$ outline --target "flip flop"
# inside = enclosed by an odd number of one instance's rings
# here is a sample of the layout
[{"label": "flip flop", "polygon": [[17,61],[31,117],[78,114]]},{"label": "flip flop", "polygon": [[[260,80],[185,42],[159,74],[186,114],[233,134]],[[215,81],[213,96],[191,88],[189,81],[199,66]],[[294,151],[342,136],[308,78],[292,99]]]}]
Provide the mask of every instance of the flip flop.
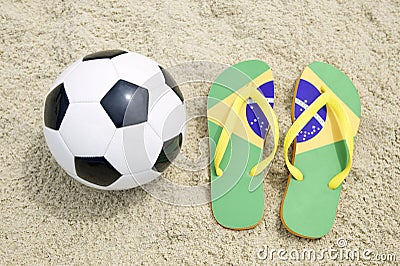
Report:
[{"label": "flip flop", "polygon": [[[271,68],[265,63],[256,59],[239,63],[225,69],[212,84],[208,97],[208,108],[207,112],[210,143],[210,159],[212,210],[214,216],[218,223],[227,228],[239,230],[253,228],[261,221],[264,211],[264,195],[262,183],[262,171],[269,166],[276,152],[279,136],[278,122],[272,109],[274,98],[274,84]],[[264,139],[268,134],[270,128],[274,138],[274,146],[270,154],[262,161]]]},{"label": "flip flop", "polygon": [[[292,119],[293,123],[284,140],[284,155],[286,164],[290,172],[285,193],[281,205],[280,216],[283,224],[289,232],[304,238],[320,238],[329,232],[335,219],[342,183],[348,174],[352,163],[354,141],[360,121],[361,111],[360,98],[356,89],[350,79],[342,72],[329,64],[318,62],[314,62],[306,67],[297,81],[292,106]],[[292,163],[288,158],[288,148],[294,141]]]}]

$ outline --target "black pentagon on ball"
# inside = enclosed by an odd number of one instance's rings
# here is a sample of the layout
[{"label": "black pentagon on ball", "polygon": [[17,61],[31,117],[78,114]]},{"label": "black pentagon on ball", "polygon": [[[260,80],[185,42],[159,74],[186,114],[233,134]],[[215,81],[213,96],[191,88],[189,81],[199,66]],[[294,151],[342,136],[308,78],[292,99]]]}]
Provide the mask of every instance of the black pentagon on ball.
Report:
[{"label": "black pentagon on ball", "polygon": [[44,120],[45,126],[52,129],[57,130],[59,129],[66,112],[69,105],[69,101],[63,83],[61,83],[50,92],[47,96],[45,101],[44,116]]},{"label": "black pentagon on ball", "polygon": [[163,74],[165,81],[165,82],[174,92],[179,98],[183,103],[184,99],[184,98],[182,93],[179,88],[176,81],[174,80],[172,76],[167,70],[160,66],[159,67],[160,69]]},{"label": "black pentagon on ball", "polygon": [[127,51],[119,50],[104,50],[106,51],[101,51],[87,55],[83,58],[83,61],[95,60],[98,59],[111,59],[119,55],[127,53]]},{"label": "black pentagon on ball", "polygon": [[81,178],[93,184],[101,186],[109,186],[117,180],[122,176],[104,157],[75,157],[74,162],[75,160],[75,167],[77,175]]},{"label": "black pentagon on ball", "polygon": [[148,117],[148,111],[149,93],[146,89],[124,80],[119,80],[107,93],[100,102],[103,107],[117,128],[139,124],[147,121]]},{"label": "black pentagon on ball", "polygon": [[163,143],[163,146],[161,151],[153,168],[159,172],[163,172],[179,154],[182,143],[182,133],[179,134],[179,135],[168,140]]}]

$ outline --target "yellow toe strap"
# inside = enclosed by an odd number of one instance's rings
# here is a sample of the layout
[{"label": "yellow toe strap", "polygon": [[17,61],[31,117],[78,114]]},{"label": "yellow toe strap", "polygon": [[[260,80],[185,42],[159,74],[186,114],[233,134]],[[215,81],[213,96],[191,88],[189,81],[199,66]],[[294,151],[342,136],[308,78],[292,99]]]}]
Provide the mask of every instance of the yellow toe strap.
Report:
[{"label": "yellow toe strap", "polygon": [[229,142],[231,132],[235,125],[237,120],[238,120],[237,116],[239,113],[243,105],[246,104],[246,100],[241,95],[237,95],[226,120],[223,125],[222,131],[221,133],[216,147],[214,159],[214,164],[216,171],[217,176],[222,176],[223,172],[224,171],[220,168],[220,164],[222,160]]},{"label": "yellow toe strap", "polygon": [[270,164],[274,157],[277,150],[279,139],[279,128],[277,119],[275,114],[272,108],[268,102],[261,93],[257,90],[252,90],[250,96],[259,106],[263,112],[269,123],[272,133],[274,140],[274,145],[273,149],[269,155],[263,160],[257,164],[251,169],[250,174],[251,176],[255,176],[259,174]]},{"label": "yellow toe strap", "polygon": [[263,160],[251,168],[250,175],[255,176],[259,174],[267,167],[274,157],[277,149],[279,138],[279,130],[277,118],[270,105],[263,95],[253,86],[249,86],[247,90],[243,93],[241,95],[237,95],[226,120],[223,125],[223,128],[217,144],[214,159],[214,164],[216,171],[216,173],[219,177],[223,174],[223,170],[219,167],[222,160],[229,142],[231,132],[235,125],[238,119],[237,116],[242,108],[247,105],[247,98],[252,98],[259,106],[263,112],[267,119],[271,127],[274,138],[274,147],[270,155],[269,155]]},{"label": "yellow toe strap", "polygon": [[284,157],[287,167],[294,178],[298,180],[303,180],[303,173],[291,163],[288,158],[288,149],[298,134],[321,108],[327,104],[335,114],[339,122],[340,126],[348,151],[348,160],[347,165],[344,170],[343,170],[331,179],[328,185],[330,189],[337,189],[347,176],[351,168],[354,144],[354,140],[352,134],[352,127],[348,116],[342,106],[342,103],[338,101],[335,95],[326,88],[321,86],[321,94],[295,121],[286,134],[284,141]]}]

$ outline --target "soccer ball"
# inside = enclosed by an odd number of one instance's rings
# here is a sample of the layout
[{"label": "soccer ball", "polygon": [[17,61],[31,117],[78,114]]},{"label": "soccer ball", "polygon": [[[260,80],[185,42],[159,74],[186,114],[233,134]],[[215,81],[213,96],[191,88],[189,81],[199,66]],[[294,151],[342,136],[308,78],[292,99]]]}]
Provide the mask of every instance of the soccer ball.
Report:
[{"label": "soccer ball", "polygon": [[43,118],[43,128],[46,141],[54,158],[67,173],[81,183],[94,188],[108,190],[119,190],[132,188],[149,182],[158,177],[178,154],[183,141],[186,116],[184,101],[181,91],[169,73],[152,60],[140,54],[119,50],[109,50],[88,55],[69,66],[56,80],[46,97]]}]

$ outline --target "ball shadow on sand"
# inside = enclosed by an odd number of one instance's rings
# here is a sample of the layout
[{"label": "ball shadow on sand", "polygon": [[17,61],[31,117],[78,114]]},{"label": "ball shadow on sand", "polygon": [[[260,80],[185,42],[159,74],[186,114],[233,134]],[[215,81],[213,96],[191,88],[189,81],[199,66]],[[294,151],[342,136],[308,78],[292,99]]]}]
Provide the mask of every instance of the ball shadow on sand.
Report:
[{"label": "ball shadow on sand", "polygon": [[75,221],[84,220],[94,220],[108,218],[112,217],[119,213],[128,213],[129,209],[132,205],[141,204],[145,199],[149,197],[145,191],[139,187],[130,190],[120,191],[103,191],[87,187],[76,181],[63,170],[52,157],[48,149],[42,132],[39,131],[34,134],[34,138],[29,141],[23,164],[24,173],[23,178],[24,180],[23,185],[24,195],[57,218]]}]

